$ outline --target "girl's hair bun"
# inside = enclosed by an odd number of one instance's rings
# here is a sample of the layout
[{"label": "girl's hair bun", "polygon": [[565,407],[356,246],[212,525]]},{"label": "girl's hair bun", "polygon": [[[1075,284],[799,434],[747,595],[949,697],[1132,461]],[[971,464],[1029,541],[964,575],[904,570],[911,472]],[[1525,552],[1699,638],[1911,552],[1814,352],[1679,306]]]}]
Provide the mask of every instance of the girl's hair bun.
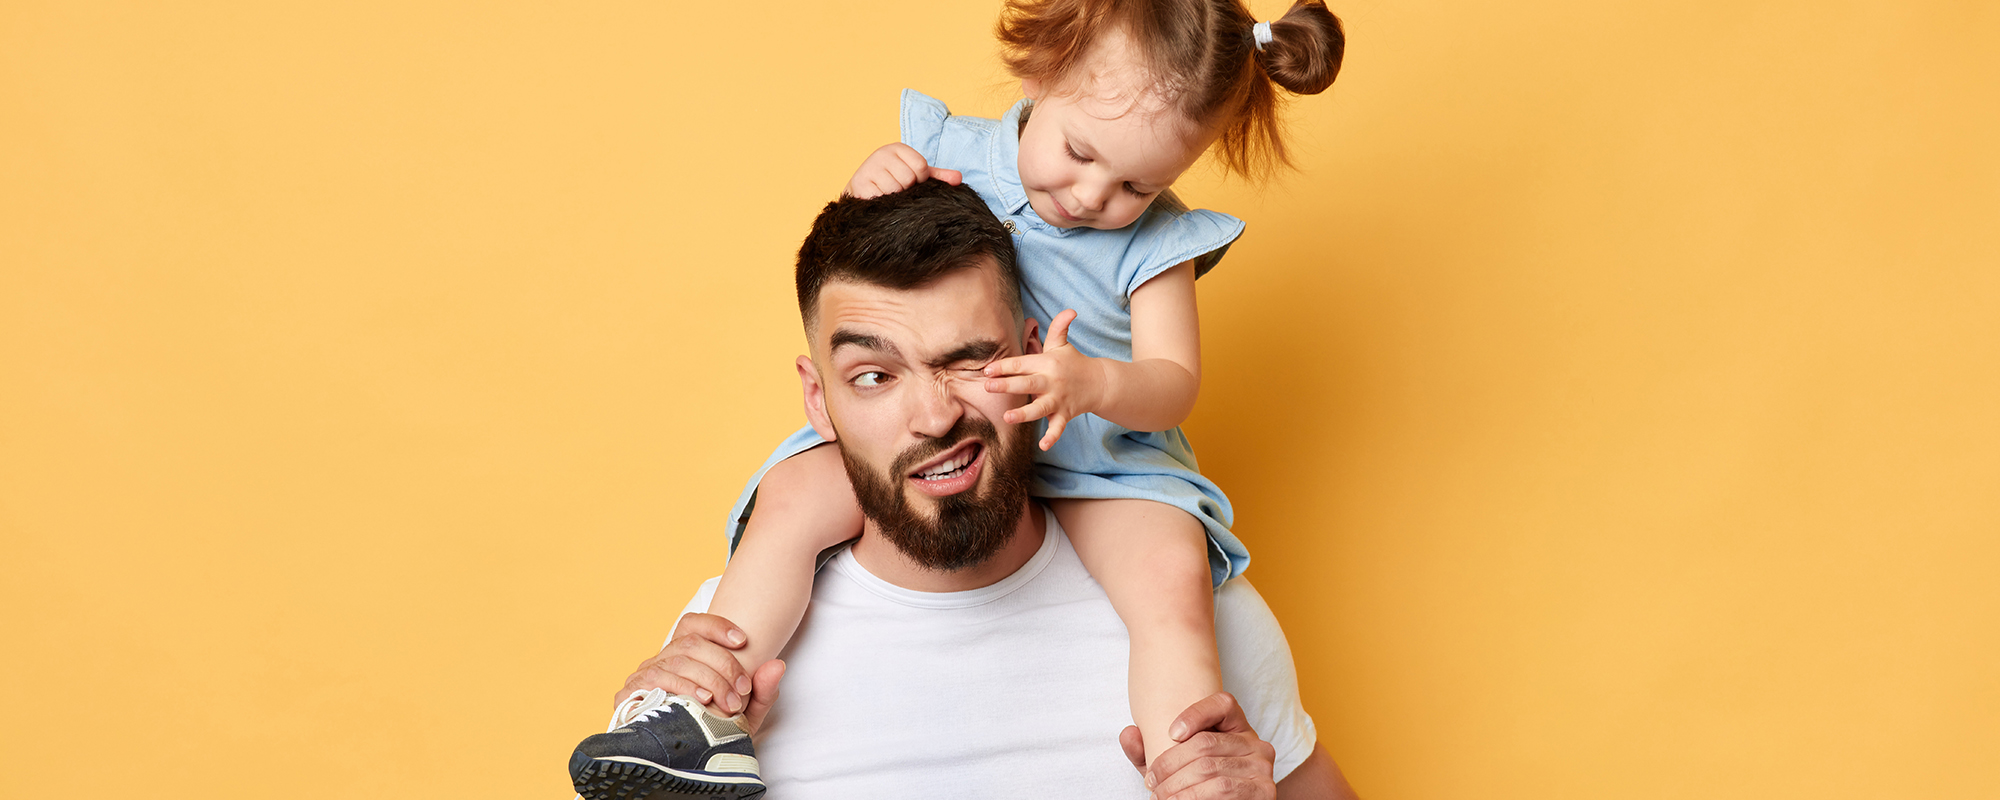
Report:
[{"label": "girl's hair bun", "polygon": [[1005,64],[1014,76],[1056,86],[1073,77],[1098,35],[1113,31],[1128,36],[1136,63],[1150,71],[1161,94],[1185,119],[1209,124],[1219,131],[1216,149],[1227,170],[1252,179],[1265,177],[1276,167],[1290,165],[1278,116],[1285,89],[1294,94],[1318,94],[1329,88],[1341,68],[1345,39],[1340,22],[1321,0],[1297,0],[1281,18],[1272,21],[1262,51],[1255,47],[1260,26],[1242,0],[1006,0],[996,31]]},{"label": "girl's hair bun", "polygon": [[1344,52],[1344,34],[1338,18],[1326,8],[1322,0],[1299,0],[1279,19],[1271,22],[1271,40],[1255,57],[1273,82],[1295,94],[1308,95],[1320,93],[1332,85],[1339,72]]}]

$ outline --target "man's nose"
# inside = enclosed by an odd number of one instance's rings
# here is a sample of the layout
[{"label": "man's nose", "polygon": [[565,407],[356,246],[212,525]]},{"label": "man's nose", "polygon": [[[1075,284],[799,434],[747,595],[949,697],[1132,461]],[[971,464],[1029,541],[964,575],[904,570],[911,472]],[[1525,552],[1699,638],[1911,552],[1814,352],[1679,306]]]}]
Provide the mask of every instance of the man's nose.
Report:
[{"label": "man's nose", "polygon": [[941,436],[950,431],[965,411],[958,394],[960,381],[954,379],[947,374],[941,374],[931,378],[931,385],[923,387],[912,393],[914,405],[911,421],[911,431],[921,436],[933,438]]}]

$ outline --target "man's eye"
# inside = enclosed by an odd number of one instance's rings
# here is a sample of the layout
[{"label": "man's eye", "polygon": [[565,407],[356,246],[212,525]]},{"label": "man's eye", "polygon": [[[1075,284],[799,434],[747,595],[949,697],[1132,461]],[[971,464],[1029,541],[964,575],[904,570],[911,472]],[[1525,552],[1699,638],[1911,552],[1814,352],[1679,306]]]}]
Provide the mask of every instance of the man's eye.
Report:
[{"label": "man's eye", "polygon": [[1064,144],[1064,151],[1069,158],[1079,163],[1090,163],[1090,160],[1078,155],[1066,141]]},{"label": "man's eye", "polygon": [[888,377],[885,373],[879,372],[866,372],[854,377],[851,382],[857,386],[871,387],[881,385]]}]

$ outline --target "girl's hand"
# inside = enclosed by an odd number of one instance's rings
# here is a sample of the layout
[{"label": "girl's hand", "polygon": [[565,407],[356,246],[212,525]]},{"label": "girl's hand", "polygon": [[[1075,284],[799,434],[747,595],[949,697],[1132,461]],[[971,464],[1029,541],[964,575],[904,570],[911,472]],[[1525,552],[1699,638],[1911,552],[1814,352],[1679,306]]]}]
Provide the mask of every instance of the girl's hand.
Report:
[{"label": "girl's hand", "polygon": [[962,177],[960,171],[930,167],[922,156],[913,148],[899,142],[883,146],[870,154],[847,184],[845,194],[862,200],[900,191],[927,179],[939,179],[953,185],[960,184]]},{"label": "girl's hand", "polygon": [[1098,408],[1106,382],[1106,376],[1099,359],[1085,356],[1067,341],[1067,329],[1078,314],[1073,310],[1065,310],[1052,321],[1043,353],[1013,357],[993,362],[984,368],[985,390],[995,393],[1035,395],[1035,399],[1027,405],[1006,412],[1002,418],[1009,423],[1020,423],[1048,417],[1048,430],[1038,445],[1046,452],[1058,441],[1068,421]]}]

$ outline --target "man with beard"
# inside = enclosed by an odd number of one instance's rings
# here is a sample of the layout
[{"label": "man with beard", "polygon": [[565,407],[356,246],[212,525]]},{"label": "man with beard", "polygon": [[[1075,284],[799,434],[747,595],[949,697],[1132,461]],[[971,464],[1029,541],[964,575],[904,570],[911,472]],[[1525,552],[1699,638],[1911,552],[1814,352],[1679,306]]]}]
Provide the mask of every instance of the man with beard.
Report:
[{"label": "man with beard", "polygon": [[[711,758],[764,780],[781,800],[917,795],[945,797],[1142,797],[1316,797],[1351,796],[1300,705],[1288,648],[1266,605],[1241,577],[1217,589],[1216,629],[1226,692],[1198,702],[1176,723],[1179,742],[1137,779],[1131,771],[1143,754],[1126,708],[1127,633],[1104,593],[1085,571],[1052,514],[1028,494],[1037,431],[1001,419],[1029,398],[986,392],[981,367],[997,359],[1041,351],[1037,322],[1023,316],[1010,236],[972,190],[932,181],[872,200],[842,199],[826,206],[800,251],[797,286],[811,354],[796,361],[813,435],[794,436],[757,474],[732,517],[732,542],[751,512],[758,482],[789,459],[841,458],[864,517],[861,537],[828,557],[815,580],[808,614],[782,655],[746,675],[729,652],[744,645],[740,629],[704,611],[716,581],[704,585],[659,656],[643,664],[618,697],[697,696],[722,713],[745,712],[733,723],[687,708],[674,718],[703,732],[715,756],[661,752],[658,759]],[[672,715],[655,714],[584,742],[571,764],[587,794],[624,797],[646,791],[628,758],[593,760],[592,752],[632,752],[631,741]],[[754,732],[758,759],[741,746],[742,730]],[[675,786],[659,790],[708,797],[708,789]],[[849,486],[819,488],[844,497]],[[732,795],[755,796],[747,783]]]}]

